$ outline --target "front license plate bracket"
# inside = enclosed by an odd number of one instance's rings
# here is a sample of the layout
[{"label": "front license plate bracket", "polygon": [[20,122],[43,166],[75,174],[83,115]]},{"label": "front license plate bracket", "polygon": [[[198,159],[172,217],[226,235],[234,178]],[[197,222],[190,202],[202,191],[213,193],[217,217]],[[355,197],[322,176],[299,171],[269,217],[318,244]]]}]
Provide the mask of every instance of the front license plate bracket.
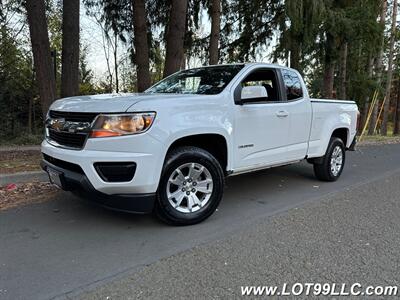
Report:
[{"label": "front license plate bracket", "polygon": [[50,183],[56,186],[61,189],[63,189],[63,173],[58,171],[51,168],[47,168],[47,175],[48,173]]}]

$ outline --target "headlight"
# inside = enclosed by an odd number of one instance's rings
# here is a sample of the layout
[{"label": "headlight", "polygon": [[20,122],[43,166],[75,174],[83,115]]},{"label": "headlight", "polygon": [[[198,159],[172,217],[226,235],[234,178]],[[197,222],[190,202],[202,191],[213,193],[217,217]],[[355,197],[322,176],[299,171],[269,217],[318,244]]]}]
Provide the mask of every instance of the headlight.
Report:
[{"label": "headlight", "polygon": [[100,137],[107,137],[127,135],[135,134],[144,132],[149,129],[153,122],[155,117],[155,112],[149,112],[145,113],[132,113],[113,115],[114,114],[106,115],[99,115],[94,122],[90,136],[95,138]]}]

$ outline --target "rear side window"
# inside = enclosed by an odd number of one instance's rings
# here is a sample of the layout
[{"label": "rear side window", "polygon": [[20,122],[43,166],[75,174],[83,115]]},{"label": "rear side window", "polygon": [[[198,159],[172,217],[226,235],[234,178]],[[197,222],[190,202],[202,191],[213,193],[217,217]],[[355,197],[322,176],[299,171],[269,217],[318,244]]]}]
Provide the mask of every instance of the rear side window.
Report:
[{"label": "rear side window", "polygon": [[288,70],[282,69],[282,74],[286,90],[287,98],[287,100],[295,100],[303,97],[303,92],[302,87],[299,76],[295,72]]}]

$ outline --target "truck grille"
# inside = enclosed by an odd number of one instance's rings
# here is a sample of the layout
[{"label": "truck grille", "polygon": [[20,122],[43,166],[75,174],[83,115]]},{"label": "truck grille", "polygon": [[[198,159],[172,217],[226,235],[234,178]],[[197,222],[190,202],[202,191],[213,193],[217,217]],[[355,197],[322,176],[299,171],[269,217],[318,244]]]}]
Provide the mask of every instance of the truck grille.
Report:
[{"label": "truck grille", "polygon": [[[93,121],[98,114],[99,113],[87,113],[67,112],[55,111],[51,110],[49,113],[49,118],[46,122],[47,132],[47,137],[50,142],[53,141],[62,146],[79,149],[83,148],[84,145],[89,133],[88,131],[82,131],[72,129],[85,123],[87,128]],[[51,125],[51,121],[56,121],[56,125]]]},{"label": "truck grille", "polygon": [[53,141],[57,142],[60,145],[76,148],[82,148],[85,142],[87,135],[87,134],[80,133],[76,133],[60,132],[50,129],[49,129],[48,133],[48,137]]}]

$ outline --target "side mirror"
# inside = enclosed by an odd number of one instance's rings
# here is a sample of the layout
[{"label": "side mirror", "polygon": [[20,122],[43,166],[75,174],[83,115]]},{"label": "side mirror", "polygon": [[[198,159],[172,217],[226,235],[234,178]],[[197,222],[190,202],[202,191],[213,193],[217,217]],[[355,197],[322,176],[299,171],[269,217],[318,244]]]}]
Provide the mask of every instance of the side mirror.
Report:
[{"label": "side mirror", "polygon": [[242,103],[258,101],[267,100],[268,96],[268,94],[266,88],[262,86],[246,86],[242,88],[241,95],[241,101]]}]

